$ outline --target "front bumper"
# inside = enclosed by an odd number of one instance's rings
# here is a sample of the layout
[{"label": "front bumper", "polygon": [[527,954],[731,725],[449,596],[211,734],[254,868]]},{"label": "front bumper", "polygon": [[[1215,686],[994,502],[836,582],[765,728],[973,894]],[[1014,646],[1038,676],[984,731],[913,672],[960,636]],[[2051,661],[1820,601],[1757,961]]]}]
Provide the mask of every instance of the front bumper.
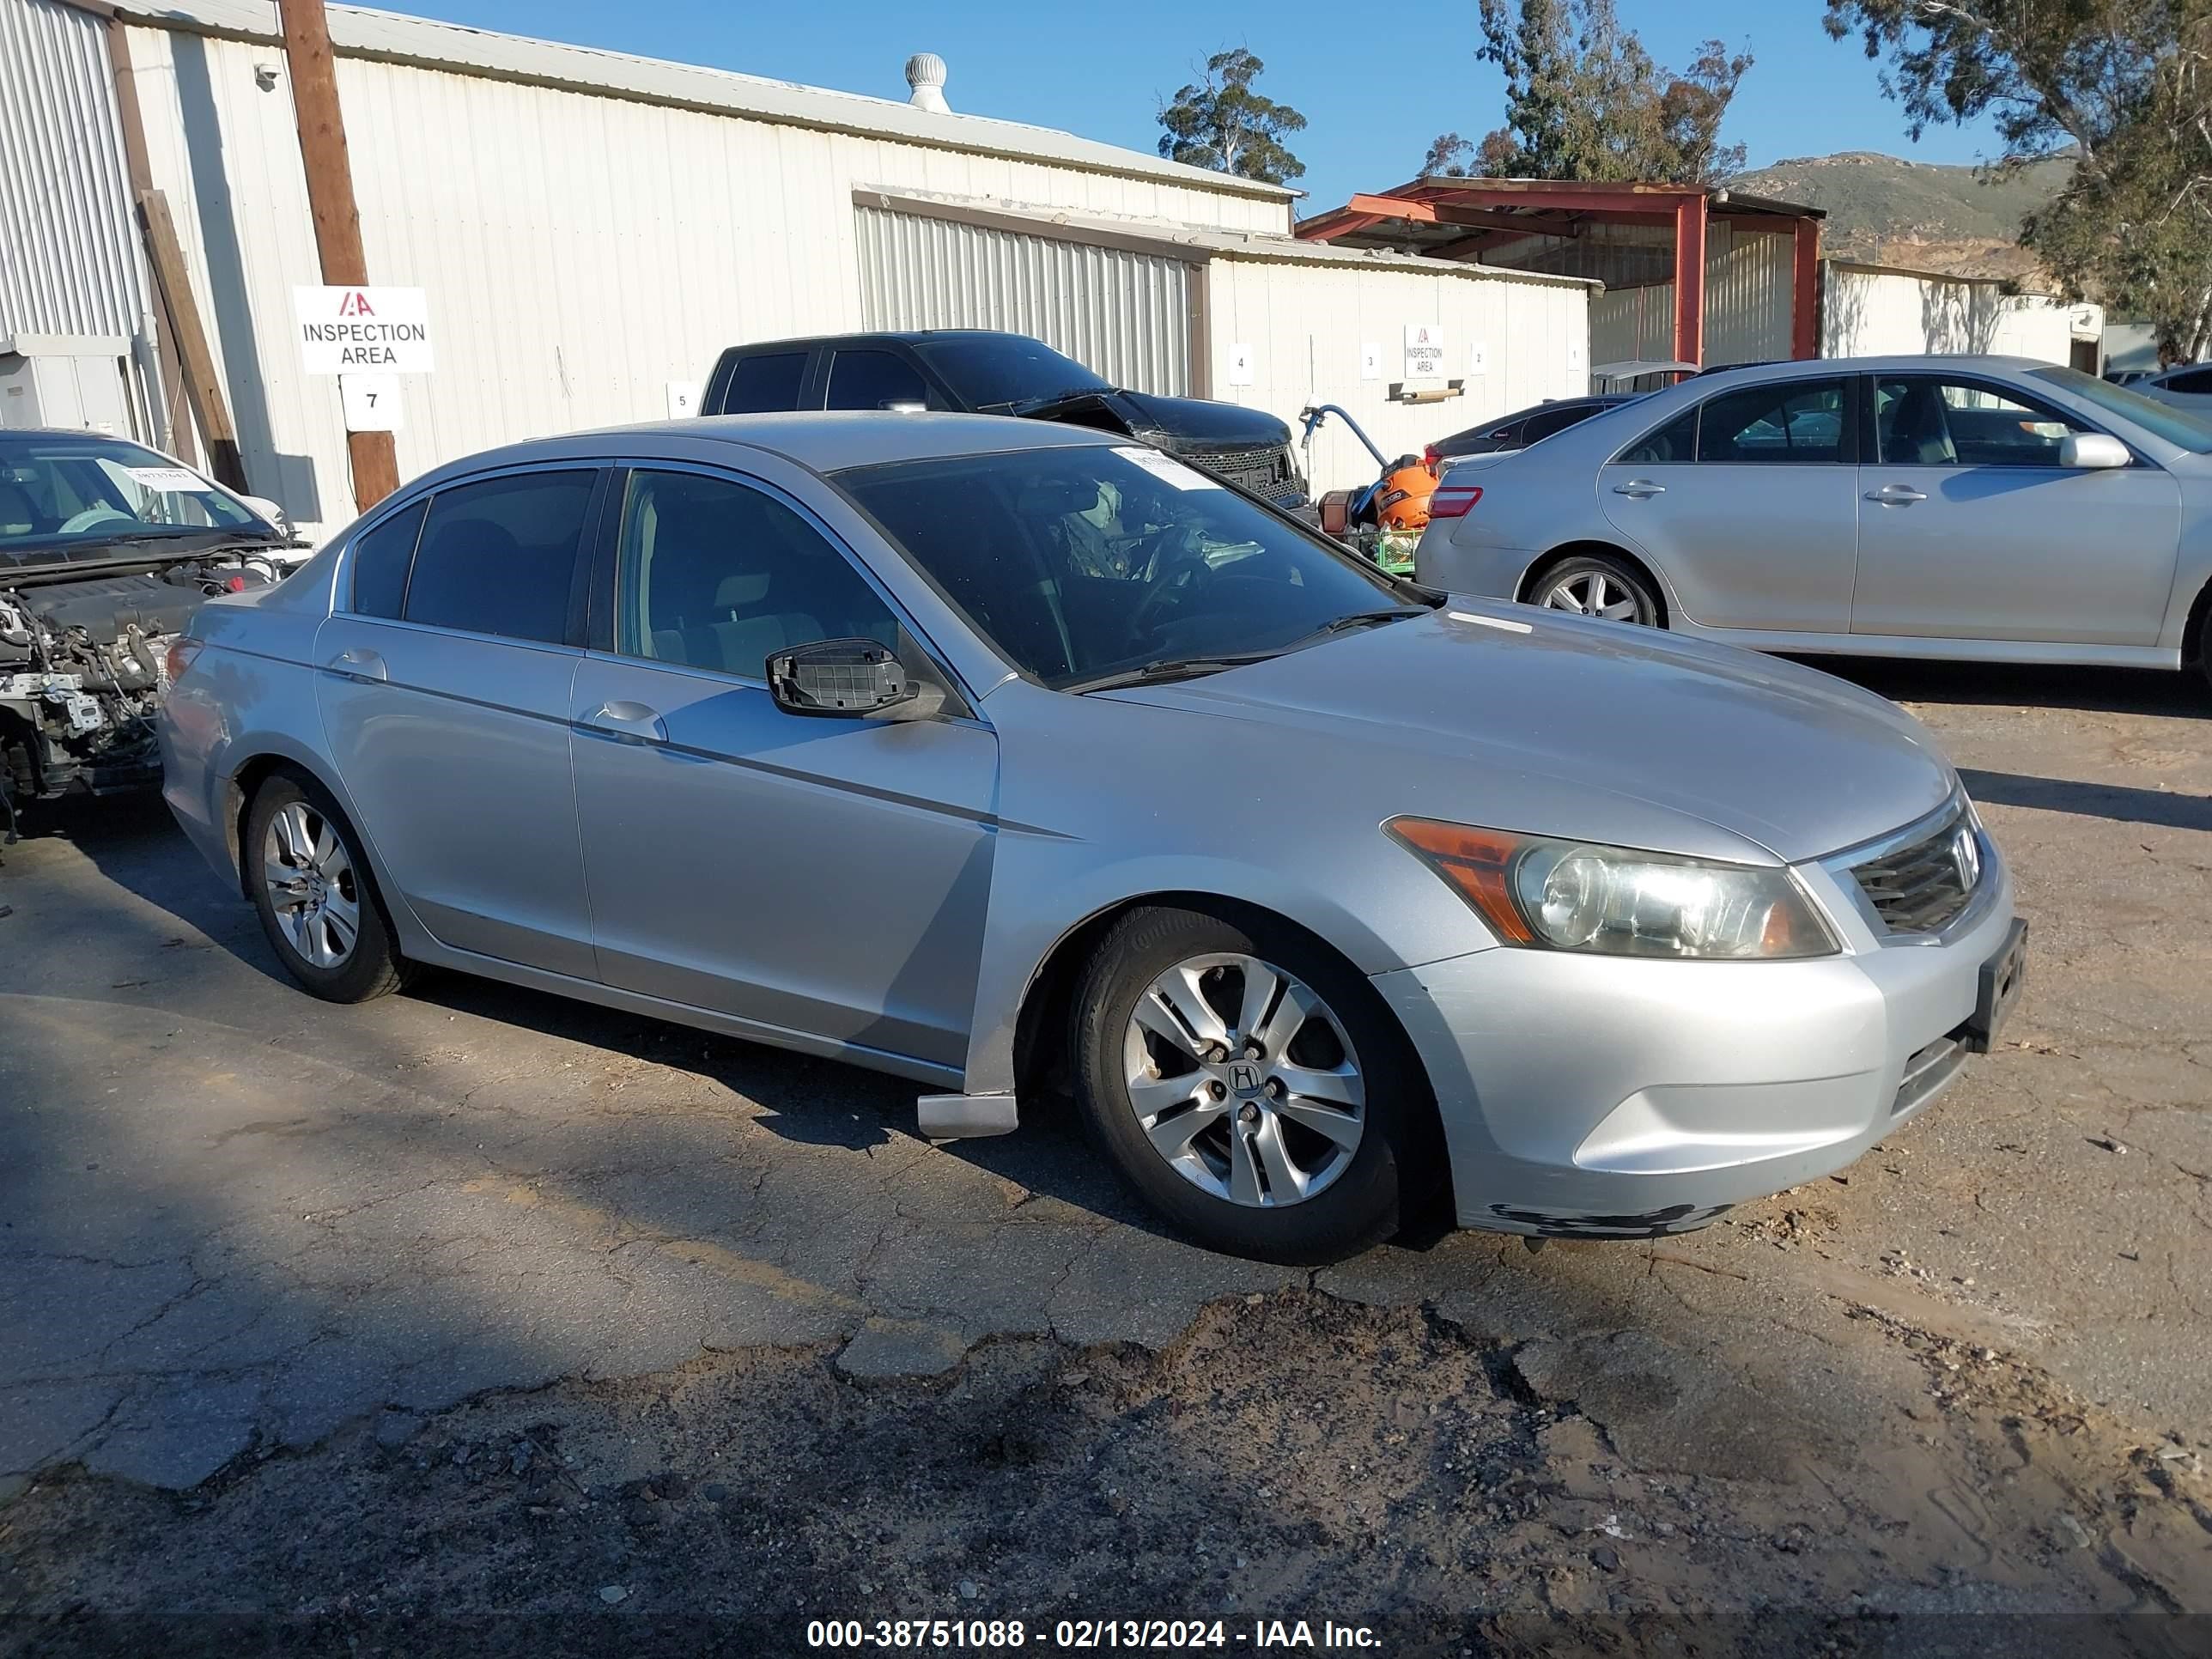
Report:
[{"label": "front bumper", "polygon": [[1420,1052],[1440,1106],[1461,1225],[1536,1235],[1638,1237],[1702,1226],[1729,1207],[1840,1170],[1929,1103],[1964,1065],[1970,1045],[1960,1039],[1981,997],[1981,968],[2004,948],[2014,919],[2011,878],[1992,849],[1973,908],[1941,940],[1884,941],[1874,935],[1826,872],[1802,871],[1846,939],[1844,955],[1784,963],[1663,962],[1503,947],[1380,975],[1374,981]]}]

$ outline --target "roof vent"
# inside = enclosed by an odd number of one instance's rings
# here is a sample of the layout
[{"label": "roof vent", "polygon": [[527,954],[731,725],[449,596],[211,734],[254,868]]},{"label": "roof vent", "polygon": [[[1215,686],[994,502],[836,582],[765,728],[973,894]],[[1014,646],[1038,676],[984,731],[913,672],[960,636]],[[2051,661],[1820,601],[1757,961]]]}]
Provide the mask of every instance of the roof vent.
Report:
[{"label": "roof vent", "polygon": [[933,53],[923,52],[913,55],[906,62],[904,73],[911,90],[909,102],[911,106],[938,113],[951,113],[942,91],[948,75],[943,58]]}]

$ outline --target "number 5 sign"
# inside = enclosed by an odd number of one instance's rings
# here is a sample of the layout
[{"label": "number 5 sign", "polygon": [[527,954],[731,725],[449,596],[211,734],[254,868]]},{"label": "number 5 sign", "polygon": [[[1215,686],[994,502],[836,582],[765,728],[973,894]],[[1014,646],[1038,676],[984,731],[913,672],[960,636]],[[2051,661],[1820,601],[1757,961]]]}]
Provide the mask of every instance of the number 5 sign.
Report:
[{"label": "number 5 sign", "polygon": [[349,432],[398,432],[404,428],[398,375],[382,374],[345,374],[339,376],[345,427]]}]

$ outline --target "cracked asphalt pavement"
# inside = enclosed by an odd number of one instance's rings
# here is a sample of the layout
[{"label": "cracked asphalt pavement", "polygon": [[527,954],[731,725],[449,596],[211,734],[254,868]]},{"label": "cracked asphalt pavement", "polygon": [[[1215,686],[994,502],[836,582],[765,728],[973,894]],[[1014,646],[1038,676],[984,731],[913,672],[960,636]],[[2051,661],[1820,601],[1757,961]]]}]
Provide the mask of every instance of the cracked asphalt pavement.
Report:
[{"label": "cracked asphalt pavement", "polygon": [[[1154,1590],[1176,1572],[1211,1613],[1362,1597],[1453,1651],[1475,1608],[1585,1616],[1759,1604],[2212,1610],[2212,696],[2163,676],[1850,664],[1853,676],[1914,708],[1945,740],[2014,868],[2034,929],[2030,988],[2000,1051],[1850,1171],[1652,1245],[1519,1242],[1474,1233],[1389,1247],[1319,1273],[1220,1259],[1164,1236],[1049,1113],[1013,1138],[933,1147],[915,1137],[912,1085],[520,991],[450,976],[359,1009],[330,1008],[290,988],[245,906],[199,864],[155,802],[104,801],[46,814],[0,864],[0,1632],[185,1607],[358,1620],[374,1608],[707,1612],[757,1620],[756,1649],[796,1645],[784,1595],[858,1614],[890,1595],[943,1613],[1050,1610],[1111,1589],[1126,1613],[1176,1610]],[[536,1576],[490,1571],[492,1514],[537,1538]],[[1157,1519],[1200,1553],[1176,1569],[1127,1533]],[[885,1519],[868,1493],[906,1489],[929,1500]],[[690,1505],[724,1552],[662,1522]]]}]

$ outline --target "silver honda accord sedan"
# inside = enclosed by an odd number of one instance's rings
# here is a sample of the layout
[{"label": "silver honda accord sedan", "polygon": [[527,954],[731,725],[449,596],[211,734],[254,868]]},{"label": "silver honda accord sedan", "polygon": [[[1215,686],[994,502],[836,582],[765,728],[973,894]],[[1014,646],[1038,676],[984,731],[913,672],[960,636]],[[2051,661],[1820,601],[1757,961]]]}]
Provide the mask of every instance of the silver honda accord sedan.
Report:
[{"label": "silver honda accord sedan", "polygon": [[280,586],[207,605],[177,651],[162,727],[168,802],[204,855],[256,905],[272,950],[307,991],[340,1002],[392,991],[417,967],[451,968],[885,1071],[918,1082],[921,1131],[934,1139],[1005,1133],[1044,1097],[1073,1094],[1097,1152],[1170,1223],[1214,1249],[1285,1261],[1337,1259],[1448,1197],[1461,1224],[1534,1236],[1637,1237],[1678,1230],[1847,1164],[1918,1110],[1993,1036],[2021,984],[2025,940],[2007,873],[1951,768],[1920,726],[1885,701],[1808,670],[1729,649],[1441,594],[1388,576],[1211,477],[1127,439],[987,416],[859,413],[736,417],[538,441],[445,466],[379,506]]},{"label": "silver honda accord sedan", "polygon": [[1415,562],[1419,580],[1452,591],[1509,599],[1772,651],[2212,670],[2212,421],[2069,368],[2014,358],[1916,356],[1794,362],[1713,372],[1596,416],[1517,453],[1458,462],[1440,482]]}]

